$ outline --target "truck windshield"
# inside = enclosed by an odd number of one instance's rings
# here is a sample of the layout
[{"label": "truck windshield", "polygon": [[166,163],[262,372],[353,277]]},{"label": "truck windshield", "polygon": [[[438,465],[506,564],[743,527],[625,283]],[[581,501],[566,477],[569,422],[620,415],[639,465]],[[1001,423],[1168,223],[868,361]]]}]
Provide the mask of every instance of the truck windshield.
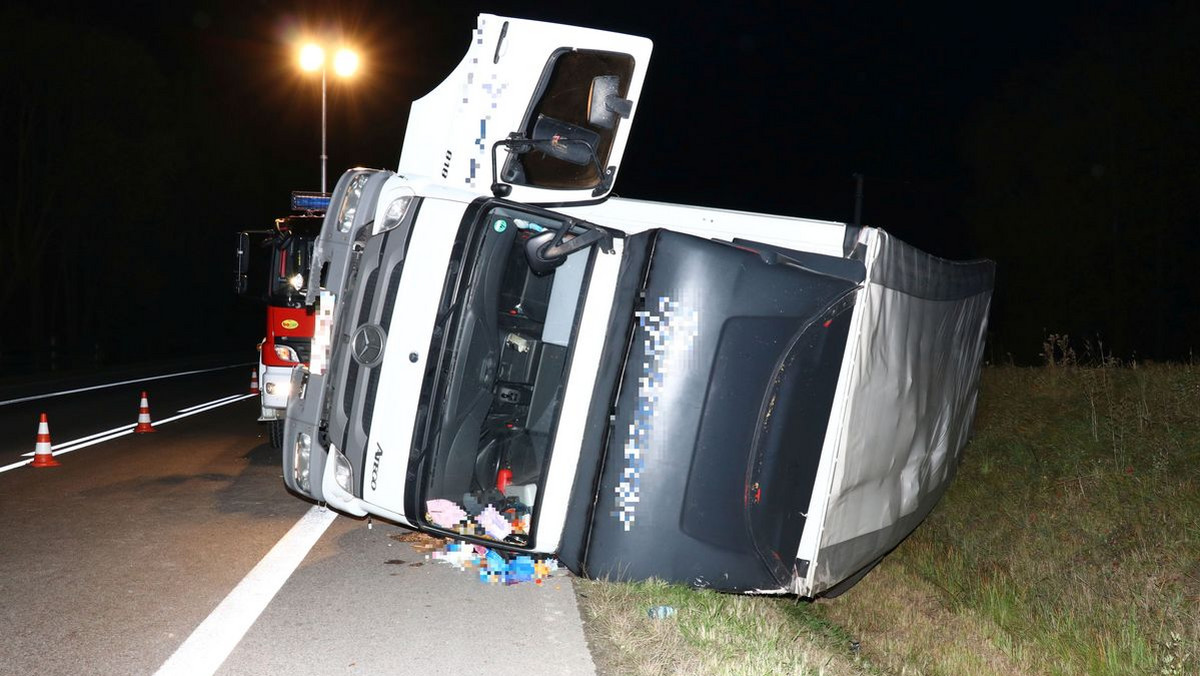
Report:
[{"label": "truck windshield", "polygon": [[561,223],[500,206],[486,213],[477,224],[483,237],[472,260],[465,261],[464,276],[450,308],[455,315],[441,360],[443,370],[431,435],[433,451],[426,466],[426,508],[431,524],[466,535],[527,546],[565,385],[565,369],[574,337],[578,311],[590,267],[590,248],[573,253],[558,269],[541,277],[530,270],[523,253],[525,241],[538,233],[563,227]]},{"label": "truck windshield", "polygon": [[302,304],[308,281],[306,277],[309,271],[311,256],[315,242],[311,238],[295,236],[285,236],[275,241],[273,256],[273,267],[270,296],[270,302],[274,305],[292,306]]}]

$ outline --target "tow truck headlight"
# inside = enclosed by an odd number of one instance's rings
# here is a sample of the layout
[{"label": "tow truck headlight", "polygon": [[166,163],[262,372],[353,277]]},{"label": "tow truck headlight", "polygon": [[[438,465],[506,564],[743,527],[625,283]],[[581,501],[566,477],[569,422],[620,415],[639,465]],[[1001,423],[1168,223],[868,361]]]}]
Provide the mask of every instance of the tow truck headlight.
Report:
[{"label": "tow truck headlight", "polygon": [[285,345],[274,344],[274,350],[276,355],[280,360],[296,363],[300,362],[298,355],[294,349]]},{"label": "tow truck headlight", "polygon": [[304,285],[304,278],[302,274],[297,274],[288,279],[288,283],[297,291],[301,290]]},{"label": "tow truck headlight", "polygon": [[339,209],[337,221],[338,230],[343,233],[348,233],[352,227],[358,206],[362,196],[362,192],[370,177],[367,173],[357,174],[352,178]]},{"label": "tow truck headlight", "polygon": [[376,220],[375,224],[372,231],[372,235],[377,235],[395,229],[403,220],[413,201],[413,195],[403,195],[392,200],[387,209],[382,220]]},{"label": "tow truck headlight", "polygon": [[309,472],[311,451],[311,437],[306,433],[300,432],[297,437],[293,456],[294,468],[294,477],[297,484],[301,489],[307,492],[311,492]]},{"label": "tow truck headlight", "polygon": [[334,462],[334,475],[335,483],[346,492],[352,494],[353,472],[352,465],[342,452],[335,447],[331,445],[330,454]]}]

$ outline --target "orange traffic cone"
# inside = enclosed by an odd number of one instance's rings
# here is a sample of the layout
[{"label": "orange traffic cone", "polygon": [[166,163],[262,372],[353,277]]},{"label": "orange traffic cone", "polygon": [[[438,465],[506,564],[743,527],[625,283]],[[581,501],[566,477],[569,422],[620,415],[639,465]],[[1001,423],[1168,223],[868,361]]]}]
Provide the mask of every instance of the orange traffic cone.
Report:
[{"label": "orange traffic cone", "polygon": [[147,394],[145,391],[141,391],[141,396],[138,419],[134,432],[139,433],[148,433],[156,431],[151,422]]},{"label": "orange traffic cone", "polygon": [[45,413],[41,413],[36,438],[34,459],[31,464],[34,467],[54,467],[61,465],[53,456],[51,452],[51,441],[49,433],[47,417]]},{"label": "orange traffic cone", "polygon": [[259,394],[259,386],[257,370],[253,370],[251,379],[250,392],[252,394]]}]

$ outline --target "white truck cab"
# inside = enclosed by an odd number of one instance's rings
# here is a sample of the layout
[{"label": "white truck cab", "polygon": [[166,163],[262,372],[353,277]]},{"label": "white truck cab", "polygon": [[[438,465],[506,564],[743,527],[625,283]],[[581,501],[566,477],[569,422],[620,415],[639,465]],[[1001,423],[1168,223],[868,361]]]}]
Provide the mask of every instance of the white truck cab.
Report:
[{"label": "white truck cab", "polygon": [[644,38],[483,14],[462,62],[440,86],[414,104],[398,171],[353,169],[340,178],[313,255],[308,300],[318,311],[311,364],[294,370],[284,438],[284,477],[289,489],[349,514],[375,516],[508,552],[553,554],[577,574],[628,580],[653,577],[731,591],[818,595],[852,582],[916,527],[944,491],[969,436],[994,269],[990,262],[956,263],[929,256],[877,230],[836,223],[609,197],[637,108],[652,44]]}]

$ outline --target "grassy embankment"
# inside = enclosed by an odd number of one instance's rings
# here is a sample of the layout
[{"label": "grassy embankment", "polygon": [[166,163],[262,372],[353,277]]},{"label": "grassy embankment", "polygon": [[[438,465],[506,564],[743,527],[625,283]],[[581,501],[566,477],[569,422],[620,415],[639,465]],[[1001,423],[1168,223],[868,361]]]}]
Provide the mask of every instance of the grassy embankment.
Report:
[{"label": "grassy embankment", "polygon": [[[923,525],[860,584],[838,599],[813,603],[722,595],[654,584],[612,585],[584,582],[579,585],[588,630],[603,670],[610,673],[692,673],[1101,674],[1200,674],[1200,365],[1078,366],[1068,362],[1036,369],[1000,367],[985,368],[975,434],[949,492]],[[674,620],[647,620],[644,609],[662,602],[680,609]]]}]

